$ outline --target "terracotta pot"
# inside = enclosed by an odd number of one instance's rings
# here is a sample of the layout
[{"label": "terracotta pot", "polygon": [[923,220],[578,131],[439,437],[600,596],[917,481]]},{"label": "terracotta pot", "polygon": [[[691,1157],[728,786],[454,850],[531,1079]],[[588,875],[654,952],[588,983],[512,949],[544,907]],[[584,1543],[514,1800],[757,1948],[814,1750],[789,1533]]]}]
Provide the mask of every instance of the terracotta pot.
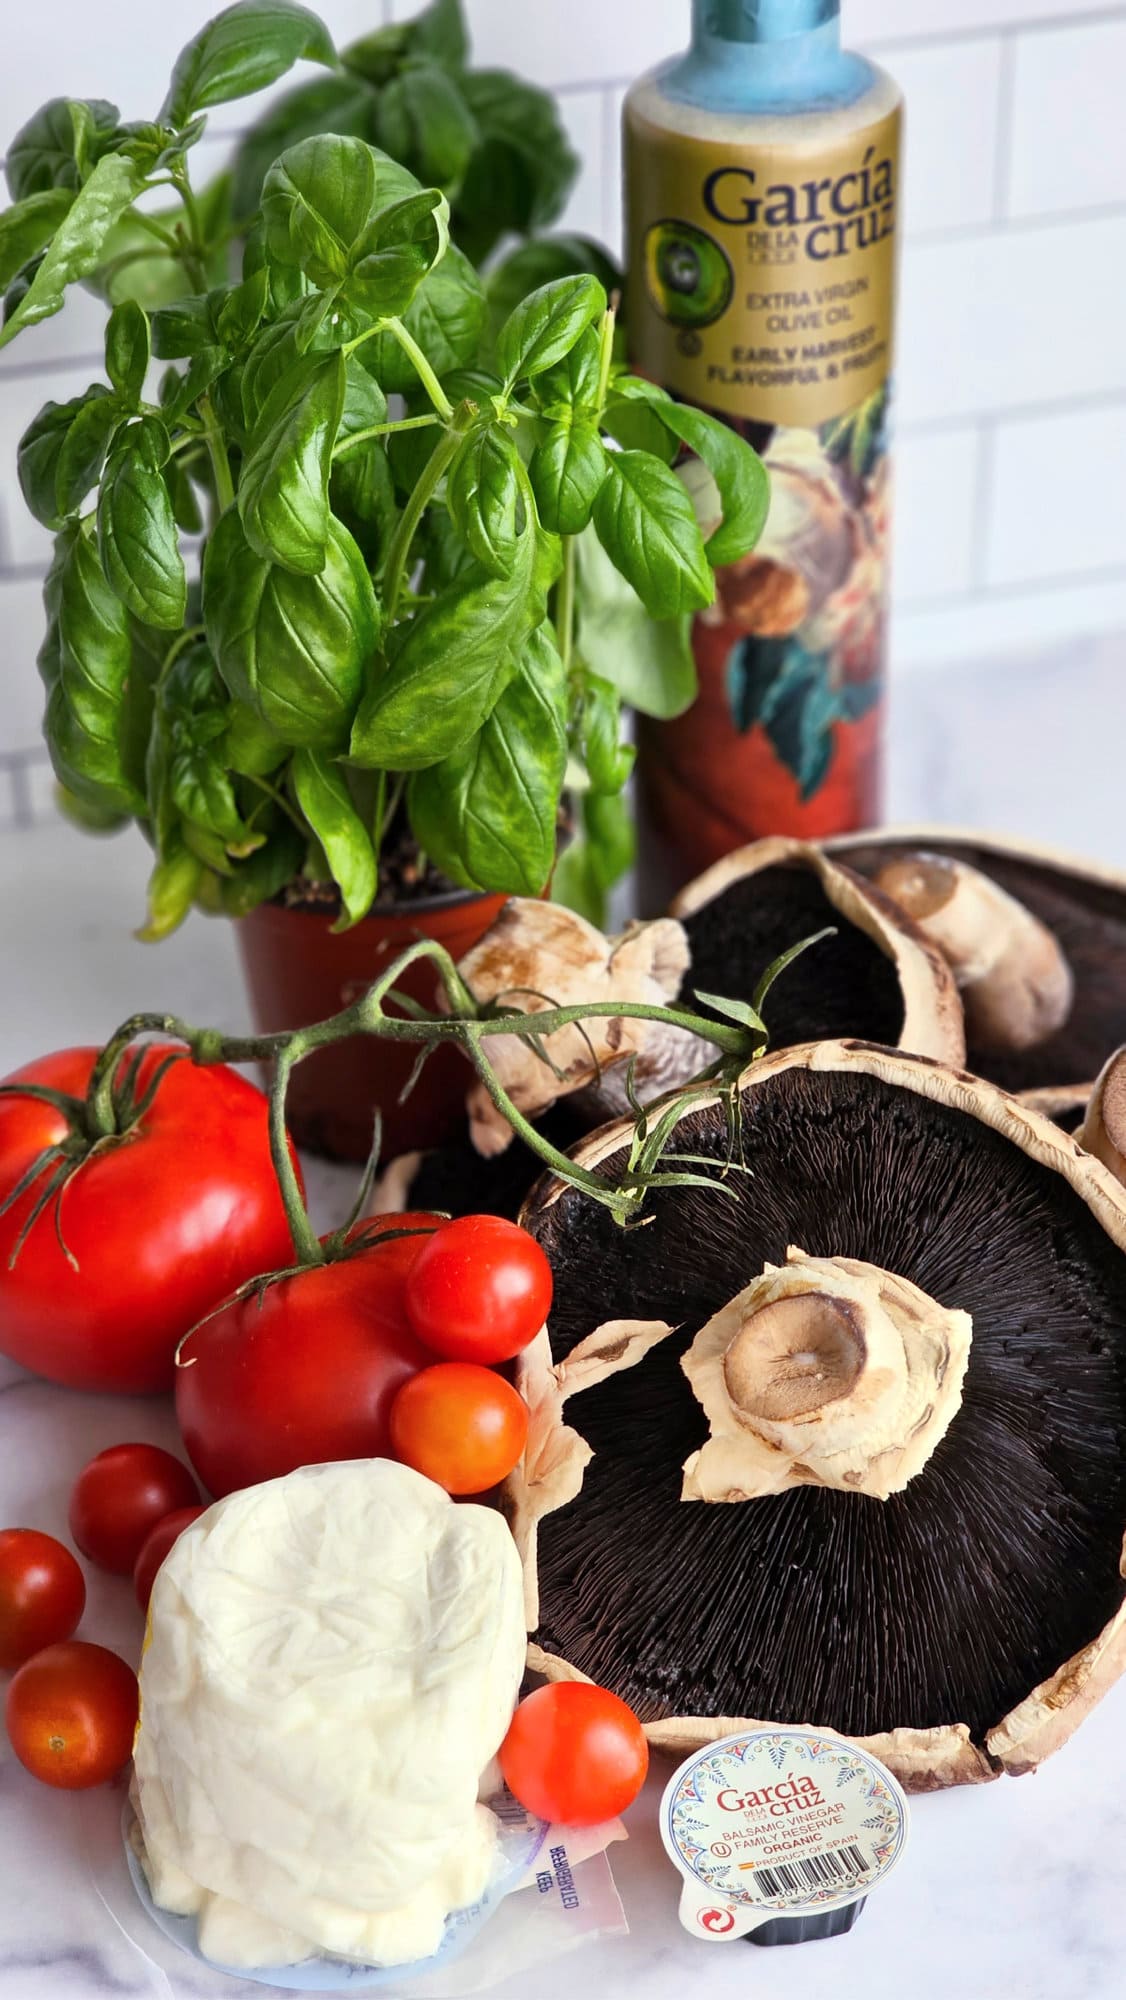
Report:
[{"label": "terracotta pot", "polygon": [[[459,892],[374,913],[346,932],[334,933],[326,913],[265,903],[239,921],[236,931],[256,1029],[266,1032],[305,1026],[330,1016],[357,998],[401,951],[424,936],[440,942],[457,960],[485,933],[506,900],[503,896],[480,896]],[[364,1160],[371,1143],[375,1107],[382,1111],[384,1160],[405,1151],[436,1146],[450,1138],[461,1120],[469,1072],[462,1056],[452,1048],[441,1048],[430,1058],[405,1105],[397,1103],[417,1053],[413,1047],[359,1037],[312,1055],[294,1071],[289,1092],[289,1123],[299,1145],[331,1159]],[[437,982],[424,964],[410,968],[402,989],[426,1006],[434,1003]]]}]

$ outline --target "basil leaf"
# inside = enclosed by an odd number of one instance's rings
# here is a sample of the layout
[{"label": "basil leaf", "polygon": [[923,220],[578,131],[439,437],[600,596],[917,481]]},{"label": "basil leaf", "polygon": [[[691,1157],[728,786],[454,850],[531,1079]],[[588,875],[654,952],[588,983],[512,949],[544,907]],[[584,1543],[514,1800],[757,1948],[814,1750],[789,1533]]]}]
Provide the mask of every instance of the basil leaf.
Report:
[{"label": "basil leaf", "polygon": [[162,122],[182,127],[195,112],[251,94],[277,80],[302,58],[332,66],[337,58],[328,30],[315,14],[289,0],[238,0],[210,21],[185,47],[175,62],[169,91],[160,114]]},{"label": "basil leaf", "polygon": [[613,794],[622,790],[632,771],[635,753],[632,746],[621,742],[621,703],[616,689],[610,682],[589,674],[582,695],[579,713],[579,729],[584,758],[592,789],[603,794]]},{"label": "basil leaf", "polygon": [[496,578],[479,567],[469,570],[411,621],[390,665],[364,696],[352,732],[351,755],[361,766],[399,770],[419,770],[446,757],[480,727],[517,669],[516,652],[544,615],[544,596],[535,578],[535,536],[528,532],[522,538],[511,574]]},{"label": "basil leaf", "polygon": [[366,668],[378,640],[378,610],[370,578],[358,546],[339,523],[330,518],[327,560],[323,570],[315,576],[298,575],[262,560],[248,544],[236,507],[225,512],[207,546],[203,572],[203,613],[208,640],[230,693],[255,711],[284,743],[336,749],[345,744]]},{"label": "basil leaf", "polygon": [[168,488],[148,442],[151,433],[147,423],[124,431],[102,475],[97,512],[98,551],[106,579],[122,603],[141,621],[165,631],[183,625],[186,611],[186,577]]},{"label": "basil leaf", "polygon": [[148,317],[135,301],[125,301],[114,308],[107,323],[105,339],[105,350],[107,374],[114,388],[126,404],[135,409],[139,402],[150,359],[150,335]]},{"label": "basil leaf", "polygon": [[723,519],[704,545],[713,567],[739,560],[755,546],[764,528],[770,500],[769,477],[761,459],[749,444],[723,422],[701,411],[662,396],[652,385],[628,378],[615,383],[616,394],[635,392],[637,399],[652,407],[653,414],[664,427],[697,454],[712,475],[718,488]]},{"label": "basil leaf", "polygon": [[98,163],[60,223],[23,298],[0,328],[0,348],[25,328],[60,311],[67,286],[95,270],[106,234],[140,191],[143,182],[134,166],[119,155],[106,155]]},{"label": "basil leaf", "polygon": [[145,923],[135,933],[142,942],[158,942],[170,935],[183,923],[193,906],[204,870],[199,859],[180,840],[167,856],[157,860],[150,874],[147,889],[147,914]]},{"label": "basil leaf", "polygon": [[257,713],[240,702],[230,701],[227,711],[227,727],[222,750],[223,761],[236,774],[252,776],[266,776],[276,770],[289,756],[288,748],[261,719]]},{"label": "basil leaf", "polygon": [[371,837],[354,805],[342,770],[315,750],[299,749],[294,755],[291,768],[298,803],[322,847],[344,904],[344,917],[332,926],[334,931],[345,930],[368,914],[378,887],[378,865]]},{"label": "basil leaf", "polygon": [[596,423],[591,420],[572,421],[562,418],[550,424],[532,456],[528,469],[541,522],[548,529],[566,535],[578,535],[589,523],[595,501],[608,472],[608,455],[602,443]]},{"label": "basil leaf", "polygon": [[550,877],[555,857],[558,806],[567,761],[566,676],[553,633],[545,621],[529,637],[516,674],[475,736],[442,762],[416,774],[409,787],[409,812],[414,833],[427,853],[452,880],[474,888],[538,897]]},{"label": "basil leaf", "polygon": [[496,360],[509,386],[520,377],[533,376],[559,362],[589,325],[607,310],[607,296],[599,281],[588,274],[550,281],[530,294],[516,306],[497,334]]},{"label": "basil leaf", "polygon": [[478,127],[455,79],[436,63],[423,61],[411,65],[387,85],[378,98],[376,136],[381,146],[395,158],[408,162],[424,182],[446,187],[459,182],[479,139]]},{"label": "basil leaf", "polygon": [[218,344],[211,294],[196,294],[178,298],[175,303],[154,311],[151,321],[152,352],[160,359],[187,358]]},{"label": "basil leaf", "polygon": [[368,83],[353,76],[335,74],[317,78],[285,94],[256,121],[239,144],[235,157],[233,193],[234,216],[241,221],[253,215],[260,205],[264,179],[273,162],[286,150],[306,138],[326,132],[369,140],[375,137],[376,98]]},{"label": "basil leaf", "polygon": [[60,781],[75,797],[96,808],[143,816],[146,810],[142,782],[144,752],[151,712],[151,693],[142,673],[136,672],[127,609],[108,585],[89,536],[75,528],[62,541],[62,558],[58,573],[57,677],[49,693],[45,730],[53,765]]},{"label": "basil leaf", "polygon": [[592,240],[578,235],[560,234],[521,244],[491,268],[487,280],[490,325],[494,333],[517,305],[531,290],[552,280],[588,272],[599,280],[608,294],[623,287],[622,273],[599,245]]},{"label": "basil leaf", "polygon": [[427,274],[443,257],[449,244],[449,213],[447,201],[436,189],[426,189],[395,202],[375,216],[355,245],[343,294],[346,301],[378,316],[398,315],[407,309]]},{"label": "basil leaf", "polygon": [[304,850],[304,838],[288,820],[283,820],[274,828],[266,845],[248,859],[237,864],[219,886],[218,904],[224,915],[240,918],[258,905],[274,898],[300,871]]},{"label": "basil leaf", "polygon": [[163,469],[163,474],[168,490],[174,518],[177,526],[184,532],[191,535],[200,534],[203,526],[203,519],[195,489],[185,467],[183,458],[177,457],[169,460]]},{"label": "basil leaf", "polygon": [[691,641],[691,620],[686,616],[661,620],[651,617],[628,581],[619,573],[599,542],[592,528],[577,539],[576,649],[592,672],[615,685],[622,702],[642,713],[666,720],[685,712],[697,694],[697,676]]},{"label": "basil leaf", "polygon": [[245,346],[255,333],[266,310],[269,294],[269,278],[264,268],[247,277],[229,293],[216,315],[215,324],[218,342],[230,350],[237,350]]},{"label": "basil leaf", "polygon": [[99,480],[108,450],[124,419],[124,413],[117,401],[99,385],[93,385],[66,432],[58,458],[55,476],[55,490],[59,516],[64,516],[75,511]]},{"label": "basil leaf", "polygon": [[[441,260],[423,279],[402,317],[403,324],[422,349],[440,380],[473,361],[478,353],[485,314],[485,292],[476,271],[457,246],[451,242]],[[357,359],[377,378],[386,391],[408,394],[418,388],[418,376],[408,355],[393,334],[385,332],[374,336],[357,351]]]},{"label": "basil leaf", "polygon": [[49,241],[73,204],[74,196],[68,188],[48,188],[25,198],[0,214],[0,290],[5,289],[26,263],[40,252]]},{"label": "basil leaf", "polygon": [[60,461],[71,427],[93,401],[111,402],[104,385],[93,385],[81,396],[60,404],[50,401],[41,408],[20,439],[17,454],[17,475],[25,503],[35,519],[50,528],[56,528],[67,509],[60,506],[58,490]]},{"label": "basil leaf", "polygon": [[469,38],[461,0],[433,0],[409,23],[411,52],[425,53],[455,71],[466,65],[469,54]]},{"label": "basil leaf", "polygon": [[360,139],[319,133],[286,150],[267,172],[262,195],[262,213],[268,255],[278,264],[303,271],[317,286],[330,287],[341,283],[349,276],[354,251],[375,214],[388,204],[419,192],[414,176]]},{"label": "basil leaf", "polygon": [[274,386],[251,436],[239,483],[238,506],[248,542],[257,554],[301,574],[318,574],[325,566],[330,515],[328,490],[333,450],[344,405],[346,368],[344,355],[339,353],[305,356]]},{"label": "basil leaf", "polygon": [[607,454],[608,472],[594,505],[593,520],[599,539],[616,566],[629,581],[652,616],[661,618],[701,609],[713,601],[714,582],[690,500],[681,482],[667,467],[638,451]]},{"label": "basil leaf", "polygon": [[589,326],[561,361],[539,375],[532,388],[535,399],[542,412],[552,417],[558,417],[569,411],[583,414],[593,420],[598,416],[597,407],[601,360],[601,345],[598,332]]},{"label": "basil leaf", "polygon": [[667,464],[672,464],[679,454],[679,441],[661,419],[660,409],[655,401],[623,399],[615,394],[616,385],[612,385],[603,415],[602,428],[625,449],[645,452]]},{"label": "basil leaf", "polygon": [[575,910],[601,929],[607,928],[608,891],[633,864],[636,852],[636,838],[628,802],[622,794],[606,795],[587,792],[579,801],[580,832],[559,857],[552,883],[552,900]]},{"label": "basil leaf", "polygon": [[[6,150],[5,173],[14,202],[53,188],[78,188],[81,179],[77,154],[78,130],[84,130],[87,158],[92,159],[115,135],[119,118],[118,107],[103,100],[84,100],[79,107],[71,100],[61,97],[48,101],[22,127]],[[81,109],[89,116],[90,126],[76,127],[74,109]]]},{"label": "basil leaf", "polygon": [[528,525],[522,486],[523,477],[520,459],[510,436],[488,428],[471,432],[461,444],[448,472],[446,502],[448,511],[473,555],[492,575],[507,576],[515,564],[519,542]]},{"label": "basil leaf", "polygon": [[226,691],[207,646],[199,642],[183,650],[158,680],[146,767],[147,790],[162,850],[181,819],[218,839],[225,854],[246,855],[262,845],[263,835],[246,824],[241,815],[224,757],[229,705]]},{"label": "basil leaf", "polygon": [[550,94],[500,69],[466,73],[460,80],[462,94],[482,137],[470,161],[455,202],[454,237],[474,262],[480,264],[489,250],[508,233],[526,235],[546,227],[561,213],[579,171],[579,161],[568,140],[558,109]]}]

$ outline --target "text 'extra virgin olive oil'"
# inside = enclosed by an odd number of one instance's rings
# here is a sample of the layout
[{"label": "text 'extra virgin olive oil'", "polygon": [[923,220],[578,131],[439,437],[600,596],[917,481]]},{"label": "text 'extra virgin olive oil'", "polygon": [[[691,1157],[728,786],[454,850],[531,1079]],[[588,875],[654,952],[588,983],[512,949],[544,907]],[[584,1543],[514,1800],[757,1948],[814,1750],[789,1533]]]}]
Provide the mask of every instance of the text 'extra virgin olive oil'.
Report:
[{"label": "text 'extra virgin olive oil'", "polygon": [[900,197],[902,102],[897,85],[873,64],[840,48],[839,0],[694,0],[692,48],[634,84],[625,106],[629,342],[633,366],[676,396],[720,416],[759,450],[771,474],[772,498],[767,526],[755,552],[718,574],[716,604],[694,621],[699,696],[688,713],[668,723],[638,718],[644,892],[650,903],[736,845],[770,832],[818,837],[871,823],[878,816],[887,605],[890,474],[888,451]]}]

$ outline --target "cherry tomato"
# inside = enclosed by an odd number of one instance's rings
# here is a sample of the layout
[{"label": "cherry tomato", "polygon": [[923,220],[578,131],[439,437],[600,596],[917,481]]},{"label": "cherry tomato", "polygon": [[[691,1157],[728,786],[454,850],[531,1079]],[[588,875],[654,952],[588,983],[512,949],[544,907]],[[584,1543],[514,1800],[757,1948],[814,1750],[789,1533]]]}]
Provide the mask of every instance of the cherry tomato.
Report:
[{"label": "cherry tomato", "polygon": [[9,1684],[5,1718],[10,1744],[21,1763],[40,1781],[61,1789],[88,1789],[114,1777],[130,1758],[139,1709],[137,1675],[118,1655],[99,1645],[73,1641],[48,1647],[23,1665]]},{"label": "cherry tomato", "polygon": [[[204,1485],[216,1497],[310,1464],[389,1454],[389,1409],[400,1386],[434,1359],[409,1330],[404,1303],[405,1276],[428,1236],[401,1236],[385,1241],[387,1221],[360,1224],[351,1236],[364,1247],[347,1258],[304,1270],[269,1287],[261,1297],[232,1300],[197,1327],[183,1346],[176,1375],[176,1411],[187,1452]],[[436,1217],[400,1216],[390,1219],[397,1228],[427,1227]]]},{"label": "cherry tomato", "polygon": [[13,1528],[0,1531],[0,1670],[17,1669],[35,1653],[56,1642],[68,1639],[77,1627],[85,1605],[86,1591],[82,1571],[69,1550],[53,1537],[32,1529]]},{"label": "cherry tomato", "polygon": [[[269,1154],[266,1100],[247,1080],[222,1065],[200,1069],[184,1058],[167,1069],[154,1098],[127,1136],[90,1156],[66,1185],[57,1219],[77,1270],[59,1245],[51,1202],[31,1228],[13,1268],[8,1261],[51,1165],[0,1219],[0,1352],[53,1381],[81,1389],[149,1392],[171,1387],[176,1344],[207,1310],[249,1278],[292,1262],[292,1245]],[[0,1094],[0,1203],[9,1196],[40,1155],[67,1135],[64,1114],[46,1102]],[[77,1047],[33,1061],[7,1081],[36,1083],[80,1098],[85,1092],[98,1050]],[[137,1087],[140,1095],[169,1051],[155,1047],[142,1054]]]},{"label": "cherry tomato", "polygon": [[541,1818],[571,1826],[595,1825],[623,1813],[640,1792],[648,1770],[649,1752],[642,1726],[632,1709],[612,1692],[586,1682],[559,1682],[539,1688],[519,1704],[500,1752],[501,1770],[509,1790],[526,1809]]},{"label": "cherry tomato", "polygon": [[406,1293],[409,1319],[419,1339],[445,1358],[489,1364],[509,1359],[526,1346],[546,1320],[552,1297],[552,1272],[544,1252],[529,1233],[501,1217],[475,1214],[450,1221],[423,1245],[409,1275]]},{"label": "cherry tomato", "polygon": [[157,1573],[181,1532],[202,1516],[206,1509],[200,1505],[179,1508],[164,1516],[149,1532],[137,1557],[133,1572],[134,1588],[141,1610],[147,1612]]},{"label": "cherry tomato", "polygon": [[117,1574],[130,1574],[151,1529],[173,1510],[198,1504],[200,1494],[189,1470],[178,1460],[160,1448],[144,1443],[125,1443],[102,1451],[83,1468],[72,1490],[69,1512],[70,1531],[81,1552],[102,1568]]},{"label": "cherry tomato", "polygon": [[480,1493],[496,1485],[512,1471],[524,1450],[528,1429],[528,1407],[513,1386],[492,1370],[472,1363],[448,1362],[424,1369],[400,1389],[390,1411],[390,1437],[394,1456],[455,1495]]}]

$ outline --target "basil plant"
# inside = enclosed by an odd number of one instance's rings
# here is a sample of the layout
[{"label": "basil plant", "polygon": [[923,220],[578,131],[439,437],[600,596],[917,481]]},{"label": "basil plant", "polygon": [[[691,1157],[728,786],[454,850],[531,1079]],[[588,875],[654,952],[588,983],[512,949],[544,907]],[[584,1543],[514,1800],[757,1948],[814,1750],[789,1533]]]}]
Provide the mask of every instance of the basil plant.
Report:
[{"label": "basil plant", "polygon": [[[555,870],[556,891],[594,915],[630,855],[622,700],[669,716],[693,697],[688,619],[713,599],[713,565],[742,556],[762,529],[767,487],[759,459],[728,429],[628,373],[618,357],[605,285],[573,243],[526,245],[485,280],[449,234],[453,211],[479,256],[495,247],[487,188],[496,177],[496,226],[535,228],[566,194],[570,156],[524,160],[518,80],[467,72],[458,11],[444,0],[417,21],[373,35],[342,65],[321,22],[288,0],[242,0],[208,23],[177,59],[166,101],[152,124],[123,124],[109,103],[53,100],[16,137],[6,159],[13,204],[0,217],[1,346],[60,308],[68,285],[83,281],[106,297],[105,380],[38,413],[19,445],[19,482],[32,513],[55,533],[39,667],[47,690],[45,735],[72,814],[98,829],[136,818],[155,850],[146,936],[164,936],[195,906],[239,915],[296,880],[336,884],[344,925],[364,917],[379,892],[382,847],[406,822],[420,851],[455,885],[537,895],[553,873],[564,794],[577,834]],[[208,109],[272,84],[302,57],[325,65],[327,77],[280,100],[241,145],[234,174],[196,189],[189,167]],[[710,474],[707,540],[674,463],[686,447]],[[427,186],[389,148],[426,166]],[[363,130],[309,129],[334,118]]]}]

